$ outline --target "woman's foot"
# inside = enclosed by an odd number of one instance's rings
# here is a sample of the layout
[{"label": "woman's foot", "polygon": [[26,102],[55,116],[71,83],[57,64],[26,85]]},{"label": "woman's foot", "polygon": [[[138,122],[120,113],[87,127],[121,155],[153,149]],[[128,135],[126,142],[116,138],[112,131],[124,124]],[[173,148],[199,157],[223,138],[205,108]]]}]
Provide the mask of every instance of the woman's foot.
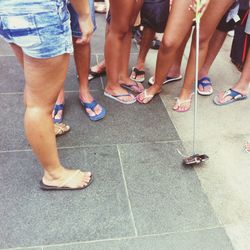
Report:
[{"label": "woman's foot", "polygon": [[[83,94],[80,93],[79,98],[81,103],[84,107],[85,111],[91,120],[92,120],[92,117],[95,121],[94,117],[98,117],[103,113],[104,109],[101,105],[96,103],[93,105],[91,106],[86,104],[90,104],[94,102],[94,99],[91,94],[87,91],[82,91],[85,93]],[[106,115],[104,113],[104,115],[101,119]]]},{"label": "woman's foot", "polygon": [[[170,75],[166,77],[162,84],[164,85],[172,82],[179,81],[182,79],[182,75]],[[149,78],[148,84],[150,85],[154,85],[155,79],[155,77],[153,76]]]},{"label": "woman's foot", "polygon": [[161,92],[161,88],[157,87],[155,88],[151,87],[149,88],[144,90],[143,92],[136,96],[137,101],[142,104],[146,104],[150,102],[153,98],[153,97]]},{"label": "woman's foot", "polygon": [[202,77],[198,80],[198,92],[200,95],[207,96],[211,95],[213,92],[212,82],[210,78],[206,76]]},{"label": "woman's foot", "polygon": [[222,92],[221,92],[215,96],[213,100],[214,104],[218,105],[219,106],[226,105],[232,103],[236,101],[243,100],[247,98],[247,91],[245,90],[239,90],[235,88],[231,88],[226,91]]},{"label": "woman's foot", "polygon": [[135,80],[131,80],[129,76],[120,76],[119,81],[120,86],[136,93],[141,93],[144,89],[144,85],[143,87],[142,83],[134,81]]},{"label": "woman's foot", "polygon": [[88,79],[89,81],[93,79],[101,76],[106,74],[106,70],[105,63],[103,62],[99,64],[97,64],[95,65],[90,68],[89,73]]},{"label": "woman's foot", "polygon": [[55,123],[62,123],[63,119],[64,103],[59,103],[61,104],[55,104],[54,108],[53,109],[52,116],[54,124]]},{"label": "woman's foot", "polygon": [[70,126],[63,123],[54,123],[54,127],[55,135],[58,136],[63,135],[70,131]]},{"label": "woman's foot", "polygon": [[106,87],[105,92],[104,90],[104,95],[112,99],[124,104],[132,104],[136,102],[136,99],[134,95],[130,93],[128,93],[128,91],[123,88],[119,86],[120,87],[113,88],[113,89]]},{"label": "woman's foot", "polygon": [[40,183],[40,187],[45,190],[62,190],[67,189],[71,190],[78,189],[82,189],[86,187],[90,184],[92,179],[92,175],[91,172],[83,172],[79,170],[74,170],[63,168],[56,172],[58,173],[53,173],[53,175],[46,173],[45,174],[42,179]]},{"label": "woman's foot", "polygon": [[176,97],[176,102],[174,106],[173,105],[173,110],[177,112],[186,112],[191,108],[192,98],[193,93],[191,94],[190,94],[186,96],[184,95],[180,97]]},{"label": "woman's foot", "polygon": [[144,68],[134,67],[133,67],[131,72],[130,79],[134,81],[139,82],[141,83],[145,81],[145,73]]}]

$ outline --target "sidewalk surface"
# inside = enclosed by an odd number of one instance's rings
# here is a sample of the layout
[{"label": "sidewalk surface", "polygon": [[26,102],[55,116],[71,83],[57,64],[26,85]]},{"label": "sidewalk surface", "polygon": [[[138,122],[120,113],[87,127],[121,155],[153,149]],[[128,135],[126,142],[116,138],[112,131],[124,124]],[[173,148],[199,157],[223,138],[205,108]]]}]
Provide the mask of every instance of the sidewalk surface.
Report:
[{"label": "sidewalk surface", "polygon": [[[173,98],[178,95],[182,82],[166,85],[161,97],[157,97],[148,105],[122,105],[103,96],[103,88],[106,81],[105,77],[91,81],[90,86],[94,97],[107,108],[108,113],[104,120],[97,122],[90,122],[78,102],[78,83],[73,59],[71,61],[65,86],[66,94],[65,122],[70,124],[72,129],[70,133],[57,139],[60,156],[64,165],[92,171],[95,177],[93,184],[84,191],[45,192],[40,190],[38,185],[42,172],[25,138],[23,127],[23,91],[24,81],[22,71],[11,51],[2,40],[0,46],[0,129],[1,133],[0,148],[0,248],[77,250],[163,250],[170,249],[205,250],[250,249],[250,156],[242,150],[243,142],[249,138],[250,111],[248,100],[223,107],[217,107],[212,104],[212,97],[199,97],[198,142],[199,153],[207,153],[211,158],[203,167],[185,168],[182,164],[182,157],[178,154],[177,149],[191,154],[193,108],[189,113],[181,114],[172,112]],[[228,38],[210,73],[217,91],[230,87],[239,78],[239,74],[230,62],[229,54],[232,38]],[[102,60],[105,24],[103,15],[98,15],[98,30],[94,36],[92,51],[92,64]],[[148,77],[154,70],[156,51],[151,51],[147,59]],[[138,49],[134,44],[131,53],[131,66],[135,61]],[[188,48],[182,65],[184,73]]]}]

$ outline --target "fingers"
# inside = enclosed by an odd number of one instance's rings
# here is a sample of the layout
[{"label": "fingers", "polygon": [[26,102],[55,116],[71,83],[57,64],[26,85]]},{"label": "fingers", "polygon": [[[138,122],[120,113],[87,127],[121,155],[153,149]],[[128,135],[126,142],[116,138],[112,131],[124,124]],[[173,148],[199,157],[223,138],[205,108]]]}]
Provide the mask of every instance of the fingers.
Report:
[{"label": "fingers", "polygon": [[77,38],[76,43],[79,44],[85,44],[90,43],[91,38],[93,33],[89,33],[87,34],[83,34],[81,38]]},{"label": "fingers", "polygon": [[81,32],[82,32],[82,36],[76,40],[76,43],[79,44],[86,44],[90,42],[94,29],[92,21],[90,15],[86,16],[80,17],[78,19],[79,24]]}]

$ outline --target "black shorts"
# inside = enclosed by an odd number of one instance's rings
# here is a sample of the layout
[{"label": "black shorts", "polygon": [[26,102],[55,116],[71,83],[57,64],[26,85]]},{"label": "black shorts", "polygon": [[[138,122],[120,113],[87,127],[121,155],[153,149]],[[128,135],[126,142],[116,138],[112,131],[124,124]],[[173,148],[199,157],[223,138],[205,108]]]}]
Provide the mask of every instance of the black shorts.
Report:
[{"label": "black shorts", "polygon": [[[234,30],[235,26],[237,22],[236,22],[232,19],[228,22],[226,22],[227,17],[232,7],[233,8],[234,6],[234,5],[230,7],[230,8],[225,14],[222,18],[220,22],[217,27],[217,30],[224,32],[228,32]],[[241,16],[241,11],[239,11],[238,15]]]},{"label": "black shorts", "polygon": [[169,0],[145,0],[141,10],[141,23],[144,27],[148,27],[152,29],[156,32],[159,33],[163,33],[165,29],[169,14]]}]

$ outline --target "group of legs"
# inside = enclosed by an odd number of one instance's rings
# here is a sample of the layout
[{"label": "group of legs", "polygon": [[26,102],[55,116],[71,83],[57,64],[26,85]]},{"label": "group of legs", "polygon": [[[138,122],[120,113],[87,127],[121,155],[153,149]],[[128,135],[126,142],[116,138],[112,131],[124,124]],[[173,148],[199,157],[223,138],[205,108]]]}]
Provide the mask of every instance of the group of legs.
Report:
[{"label": "group of legs", "polygon": [[[78,17],[76,12],[69,3],[68,8],[70,15],[71,23],[72,39],[74,50],[74,59],[76,67],[78,80],[79,80],[79,100],[83,107],[86,113],[90,120],[95,121],[102,119],[106,114],[106,109],[96,102],[91,94],[89,89],[88,78],[90,63],[90,54],[91,49],[90,42],[82,44],[83,43],[77,43],[77,38],[81,37],[81,33],[80,28],[78,22]],[[65,99],[64,86],[60,91],[52,114],[54,123],[57,124],[61,124],[63,120],[63,115]],[[91,19],[94,26],[94,31],[96,28],[95,16],[94,9],[94,4],[93,0],[89,0],[90,10]],[[67,132],[68,130],[63,131]]]},{"label": "group of legs", "polygon": [[[0,26],[0,33],[11,45],[24,71],[25,83],[24,99],[26,108],[24,120],[25,130],[29,142],[44,170],[44,175],[41,181],[41,189],[77,189],[87,187],[92,181],[92,173],[68,169],[62,166],[59,160],[53,122],[51,118],[52,111],[57,98],[60,105],[64,103],[63,86],[66,76],[71,49],[65,49],[71,42],[69,22],[65,6],[58,6],[57,1],[36,1],[39,7],[46,6],[40,11],[31,15],[48,15],[43,11],[52,7],[58,10],[49,12],[49,18],[45,18],[47,23],[43,22],[30,31],[37,35],[36,27],[43,31],[42,43],[25,44],[26,40],[20,42],[20,34],[26,27],[22,27],[12,30],[12,37]],[[105,90],[105,95],[126,104],[135,102],[135,96],[126,91],[129,89],[137,93],[141,92],[136,99],[143,103],[147,103],[157,94],[161,92],[162,86],[167,77],[171,77],[170,70],[174,62],[178,61],[178,52],[185,42],[192,26],[194,15],[189,9],[189,1],[183,0],[174,0],[157,59],[156,69],[153,84],[149,89],[144,90],[142,85],[130,79],[128,68],[131,43],[131,30],[141,8],[144,0],[110,0],[111,21],[107,29],[105,49],[106,70],[108,78]],[[104,108],[96,103],[93,104],[93,98],[89,92],[87,80],[88,75],[90,51],[89,44],[77,42],[77,38],[73,38],[73,42],[75,49],[75,60],[80,83],[80,98],[88,115],[94,117],[99,115],[103,112]],[[210,40],[220,19],[233,2],[233,0],[210,0],[208,7],[202,18],[201,25],[200,50],[200,69],[204,64]],[[174,109],[181,111],[187,109],[186,104],[191,98],[195,72],[195,33],[194,35],[182,90]],[[249,81],[249,70],[250,56],[248,52],[247,60],[240,79],[234,88],[243,88],[244,83]],[[4,7],[12,4],[5,0],[0,3],[0,13],[8,19],[14,9],[11,5],[9,13]],[[30,7],[30,12],[36,9],[20,0],[18,7],[25,5]],[[47,43],[51,38],[54,47],[56,43],[57,48],[51,48],[50,55],[46,54],[52,45]],[[17,12],[12,15],[21,19],[26,17]],[[24,22],[20,22],[20,26],[29,21],[30,17]],[[64,48],[59,52],[53,52],[59,48]],[[57,28],[51,33],[53,25]],[[150,32],[144,35],[152,37]],[[54,112],[54,119],[59,119]],[[66,6],[66,0],[61,2]],[[15,38],[15,31],[17,35],[18,39]],[[60,12],[60,18],[56,15]],[[76,9],[80,8],[75,4]],[[58,20],[61,23],[55,24]],[[82,20],[86,20],[86,15]],[[64,28],[63,32],[59,28]],[[145,56],[145,51],[141,56]],[[72,4],[76,1],[72,0]]]},{"label": "group of legs", "polygon": [[[145,79],[145,65],[146,57],[155,34],[158,30],[146,25],[144,27],[140,49],[136,64],[133,68],[129,79],[128,69],[129,55],[131,39],[131,29],[137,14],[142,6],[141,13],[143,17],[143,8],[146,4],[139,1],[124,1],[121,12],[111,0],[111,22],[108,28],[106,41],[105,58],[107,59],[98,65],[99,70],[102,71],[107,68],[107,85],[105,89],[105,95],[119,101],[127,104],[134,103],[136,99],[141,103],[148,103],[156,94],[160,93],[162,89],[162,85],[182,78],[180,71],[181,63],[185,47],[191,33],[194,18],[194,14],[189,8],[190,2],[182,0],[173,1],[171,10],[168,18],[168,9],[166,12],[165,28],[163,37],[157,60],[155,72],[154,76],[149,79],[150,88],[143,90],[143,85],[137,85]],[[213,91],[211,83],[206,77],[209,69],[222,45],[227,33],[216,30],[217,26],[225,12],[228,10],[234,1],[230,0],[217,1],[211,0],[201,22],[200,47],[200,56],[199,93],[206,95],[210,95]],[[195,72],[195,31],[192,38],[192,43],[183,84],[179,98],[173,108],[176,111],[181,112],[189,110],[192,96]],[[129,89],[135,92],[143,92],[135,98],[122,87],[125,82],[130,87]],[[114,53],[121,48],[121,53]],[[122,13],[125,9],[127,14]],[[206,52],[210,50],[209,54]],[[161,1],[166,3],[167,1]]]}]

